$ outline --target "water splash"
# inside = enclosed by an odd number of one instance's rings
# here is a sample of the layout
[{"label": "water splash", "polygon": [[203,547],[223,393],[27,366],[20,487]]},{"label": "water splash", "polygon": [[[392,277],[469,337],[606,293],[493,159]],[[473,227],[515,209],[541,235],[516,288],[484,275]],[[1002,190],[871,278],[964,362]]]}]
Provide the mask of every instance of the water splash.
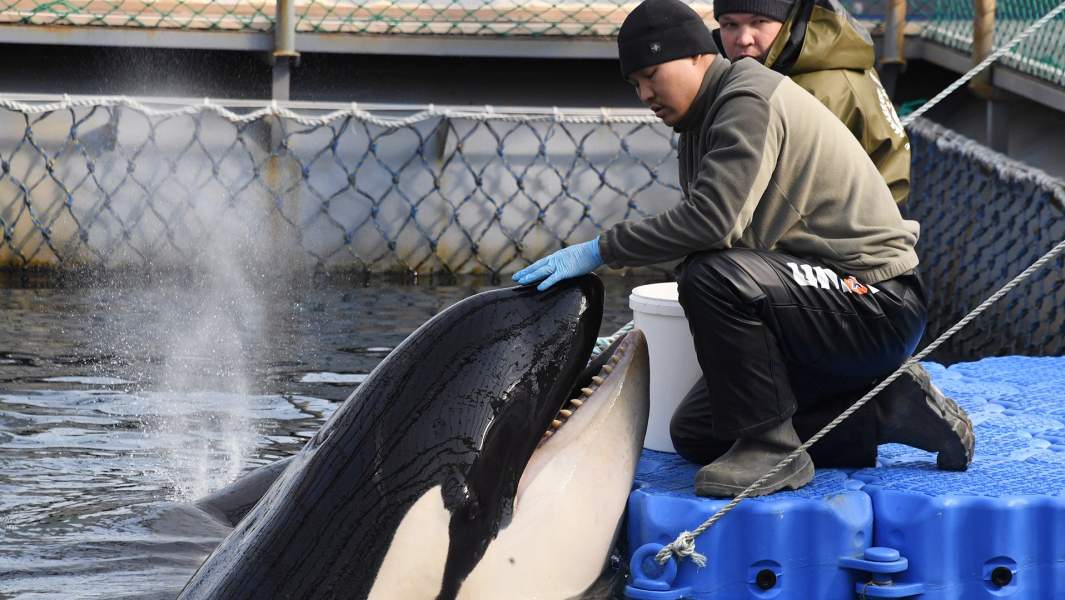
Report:
[{"label": "water splash", "polygon": [[202,283],[186,293],[175,296],[169,310],[162,315],[169,334],[165,340],[160,386],[168,402],[184,403],[188,409],[174,414],[160,423],[160,432],[177,431],[182,433],[183,444],[168,451],[164,466],[174,473],[173,488],[177,499],[191,500],[218,488],[239,476],[259,436],[249,416],[249,399],[253,388],[251,379],[265,326],[263,295],[253,284],[254,265],[243,259],[254,246],[248,242],[253,238],[236,224],[221,220],[211,248],[198,268],[205,275]]},{"label": "water splash", "polygon": [[143,404],[140,413],[145,435],[154,439],[150,445],[158,453],[149,463],[149,479],[165,482],[161,486],[169,500],[191,501],[225,485],[240,475],[259,442],[259,432],[252,416],[251,397],[245,394],[182,391],[157,393],[139,398]]},{"label": "water splash", "polygon": [[147,361],[146,391],[155,391],[151,401],[174,404],[175,410],[146,407],[145,428],[153,435],[176,440],[166,445],[158,467],[170,477],[173,500],[192,500],[231,482],[244,471],[260,435],[250,415],[252,393],[257,389],[253,378],[270,339],[267,299],[276,289],[273,271],[286,266],[278,258],[279,236],[264,223],[239,218],[226,192],[213,190],[207,179],[192,204],[208,240],[189,264],[189,280],[154,286],[148,295],[150,305],[143,307],[144,318],[153,319],[152,325],[132,327],[131,335],[147,335],[147,341],[121,340],[127,351],[138,346],[156,359]]}]

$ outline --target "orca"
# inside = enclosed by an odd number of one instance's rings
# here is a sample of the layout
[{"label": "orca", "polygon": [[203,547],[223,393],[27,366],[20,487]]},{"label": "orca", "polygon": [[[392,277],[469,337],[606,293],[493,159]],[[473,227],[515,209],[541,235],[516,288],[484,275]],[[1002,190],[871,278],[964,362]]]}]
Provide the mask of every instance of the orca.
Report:
[{"label": "orca", "polygon": [[379,599],[574,598],[597,582],[615,539],[641,449],[647,417],[648,373],[646,344],[640,331],[629,332],[591,365],[587,364],[602,320],[603,284],[592,275],[563,282],[542,293],[529,286],[489,291],[467,298],[429,320],[390,353],[288,464],[259,469],[246,479],[252,483],[216,493],[196,505],[235,528],[190,578],[179,598],[338,598]]}]

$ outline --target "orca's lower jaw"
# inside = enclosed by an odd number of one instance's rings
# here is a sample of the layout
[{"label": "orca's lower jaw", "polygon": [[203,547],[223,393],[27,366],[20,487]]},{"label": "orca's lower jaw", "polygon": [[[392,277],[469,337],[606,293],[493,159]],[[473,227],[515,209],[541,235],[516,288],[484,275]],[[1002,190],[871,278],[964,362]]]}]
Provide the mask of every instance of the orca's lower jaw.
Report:
[{"label": "orca's lower jaw", "polygon": [[[518,495],[537,475],[544,464],[566,450],[566,446],[584,434],[587,429],[604,426],[608,411],[618,411],[617,403],[646,404],[648,372],[646,342],[642,332],[635,330],[625,335],[613,349],[612,353],[587,383],[559,410],[546,429],[521,478]],[[639,432],[622,431],[620,437],[638,435],[641,443],[643,436],[642,429],[646,424],[646,416],[641,420],[637,417]],[[615,427],[626,420],[615,420],[609,425]],[[646,405],[641,408],[646,414]]]},{"label": "orca's lower jaw", "polygon": [[554,416],[546,434],[525,465],[514,498],[513,519],[500,530],[465,582],[458,600],[500,598],[517,599],[578,597],[600,576],[617,531],[631,488],[632,477],[638,463],[647,422],[649,374],[646,345],[641,331],[630,332],[614,349],[593,375],[584,374],[590,381]]}]

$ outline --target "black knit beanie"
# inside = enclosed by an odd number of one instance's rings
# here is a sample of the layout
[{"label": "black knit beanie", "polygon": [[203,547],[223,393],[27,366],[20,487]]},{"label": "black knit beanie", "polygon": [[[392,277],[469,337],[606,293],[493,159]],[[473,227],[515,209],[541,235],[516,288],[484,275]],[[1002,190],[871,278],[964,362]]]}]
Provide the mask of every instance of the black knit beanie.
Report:
[{"label": "black knit beanie", "polygon": [[731,13],[749,13],[764,16],[782,22],[786,20],[794,0],[714,0],[714,14],[715,18]]},{"label": "black knit beanie", "polygon": [[620,29],[618,37],[619,56],[622,74],[626,76],[646,67],[678,59],[717,51],[709,31],[697,13],[681,0],[644,0],[627,16]]}]

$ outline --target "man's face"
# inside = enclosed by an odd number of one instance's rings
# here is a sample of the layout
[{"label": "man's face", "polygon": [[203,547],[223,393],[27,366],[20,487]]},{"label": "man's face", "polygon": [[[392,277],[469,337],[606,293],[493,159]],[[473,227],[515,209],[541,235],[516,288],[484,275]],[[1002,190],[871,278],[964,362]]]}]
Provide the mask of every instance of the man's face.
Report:
[{"label": "man's face", "polygon": [[747,13],[729,13],[718,18],[721,37],[725,53],[730,60],[737,60],[744,57],[754,58],[760,62],[764,62],[768,52],[782,27],[783,23],[765,16]]},{"label": "man's face", "polygon": [[647,67],[629,74],[627,79],[635,88],[640,101],[651,109],[659,119],[669,126],[674,126],[686,115],[699,90],[711,57],[706,55],[679,59]]}]

